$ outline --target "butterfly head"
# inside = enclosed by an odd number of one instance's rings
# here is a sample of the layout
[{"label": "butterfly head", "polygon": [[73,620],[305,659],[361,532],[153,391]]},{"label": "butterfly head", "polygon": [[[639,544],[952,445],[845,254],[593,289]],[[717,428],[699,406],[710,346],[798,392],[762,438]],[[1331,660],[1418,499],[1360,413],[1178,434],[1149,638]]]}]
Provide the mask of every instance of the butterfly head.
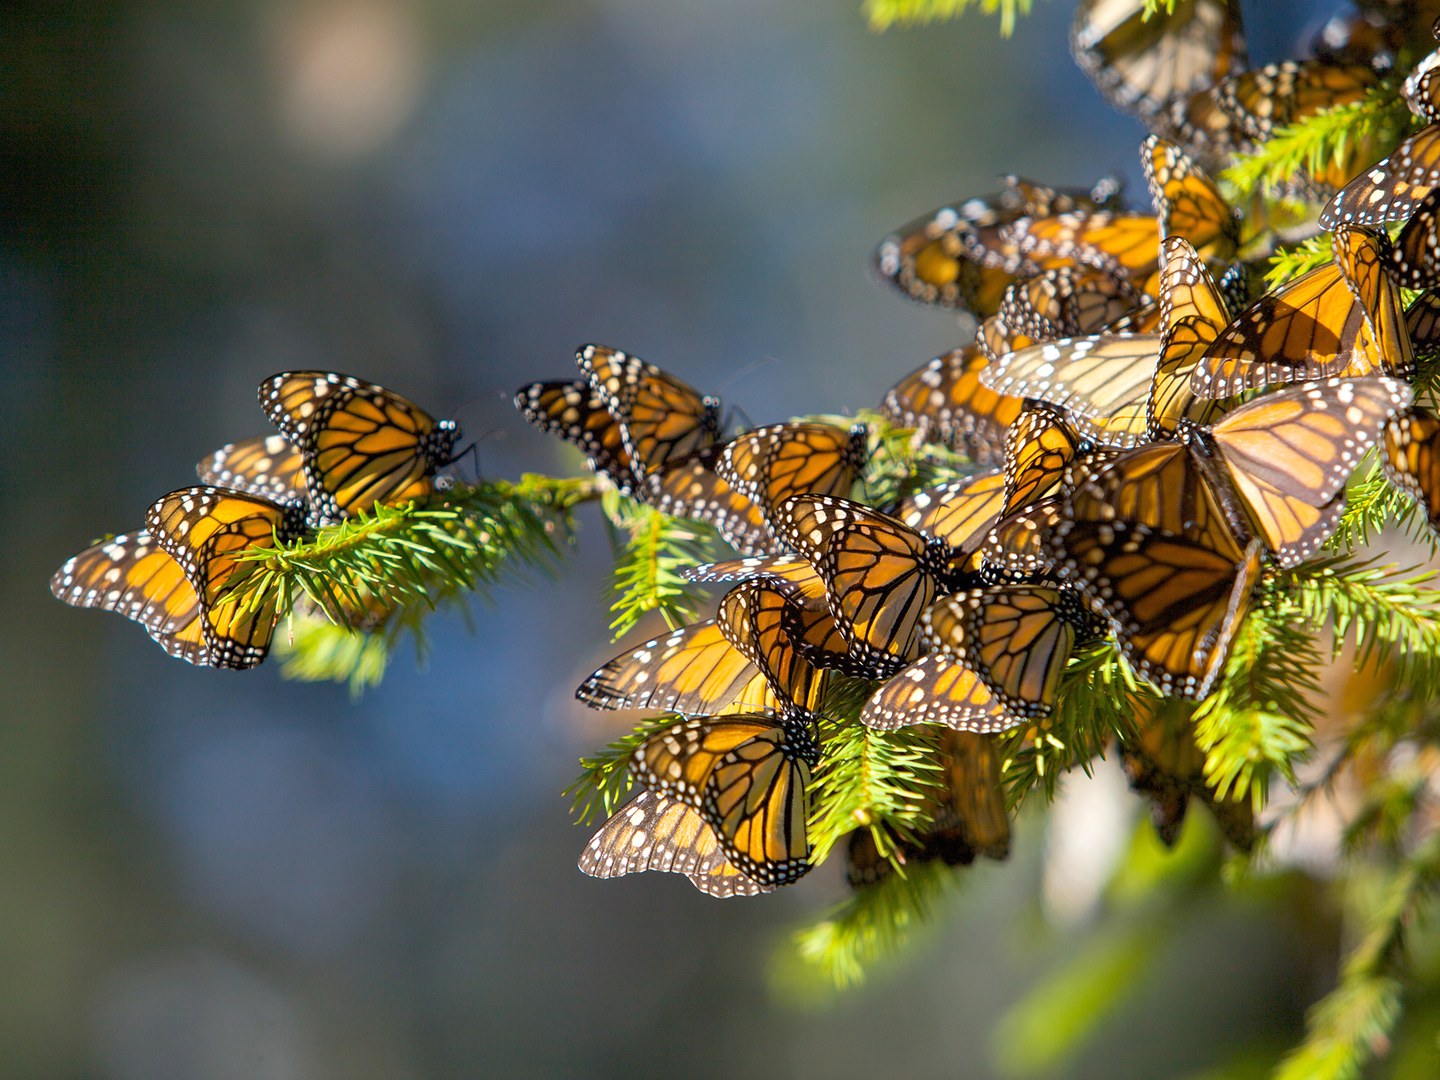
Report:
[{"label": "butterfly head", "polygon": [[863,423],[857,423],[851,427],[846,451],[846,460],[857,473],[863,469],[869,458],[869,427]]},{"label": "butterfly head", "polygon": [[806,710],[797,707],[785,715],[782,720],[786,747],[797,757],[812,767],[818,762],[819,756],[818,726],[813,715]]},{"label": "butterfly head", "polygon": [[700,420],[700,428],[709,435],[712,441],[719,439],[723,427],[722,418],[722,402],[718,397],[711,395],[706,395],[700,398],[704,412]]},{"label": "butterfly head", "polygon": [[453,420],[438,420],[431,431],[421,442],[418,448],[420,453],[427,461],[433,470],[449,464],[456,459],[454,447],[460,436],[460,429]]},{"label": "butterfly head", "polygon": [[295,498],[282,503],[282,513],[280,521],[276,527],[276,538],[282,544],[289,544],[303,537],[309,528],[310,507],[304,498]]}]

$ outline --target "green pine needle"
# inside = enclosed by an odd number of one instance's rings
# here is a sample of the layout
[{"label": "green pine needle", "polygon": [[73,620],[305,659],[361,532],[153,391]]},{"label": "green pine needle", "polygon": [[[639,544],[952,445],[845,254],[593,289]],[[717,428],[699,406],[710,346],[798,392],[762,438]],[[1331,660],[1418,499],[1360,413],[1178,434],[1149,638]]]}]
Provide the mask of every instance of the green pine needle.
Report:
[{"label": "green pine needle", "polygon": [[939,763],[939,732],[932,726],[914,726],[883,733],[864,726],[851,714],[849,718],[822,723],[822,756],[812,778],[809,832],[813,862],[820,863],[852,830],[869,826],[881,851],[887,853],[891,835],[907,839],[930,822],[926,803],[938,796],[942,775]]},{"label": "green pine needle", "polygon": [[1011,808],[1016,808],[1035,790],[1042,791],[1047,800],[1053,798],[1059,775],[1077,766],[1088,770],[1090,760],[1101,756],[1114,737],[1132,735],[1135,727],[1132,703],[1136,695],[1150,696],[1128,671],[1111,642],[1101,640],[1076,652],[1063,677],[1055,707],[1049,718],[1004,734],[999,745],[1002,778]]},{"label": "green pine needle", "polygon": [[619,640],[647,615],[657,611],[671,629],[695,621],[706,590],[682,577],[682,570],[720,557],[722,549],[712,529],[697,523],[673,517],[629,499],[617,499],[611,519],[628,536],[617,559],[612,582],[612,640]]}]

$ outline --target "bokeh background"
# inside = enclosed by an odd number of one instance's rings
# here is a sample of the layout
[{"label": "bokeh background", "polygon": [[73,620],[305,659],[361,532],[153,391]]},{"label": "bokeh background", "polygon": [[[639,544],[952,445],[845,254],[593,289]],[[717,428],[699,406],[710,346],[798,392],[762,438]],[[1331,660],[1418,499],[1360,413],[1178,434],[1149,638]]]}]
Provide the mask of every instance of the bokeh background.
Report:
[{"label": "bokeh background", "polygon": [[[560,795],[580,754],[613,732],[571,700],[576,682],[611,654],[603,592],[608,545],[593,516],[561,580],[504,589],[462,618],[437,619],[422,662],[402,652],[381,688],[355,701],[343,687],[285,682],[273,663],[245,675],[194,669],[170,660],[121,618],[63,608],[47,593],[48,574],[97,535],[134,529],[152,498],[192,481],[191,465],[219,444],[264,431],[253,388],[274,370],[319,366],[388,383],[479,437],[485,474],[572,469],[575,459],[526,428],[507,400],[520,382],[570,373],[574,347],[592,339],[634,351],[740,406],[754,423],[873,405],[899,376],[963,340],[953,318],[911,306],[869,277],[869,253],[885,231],[943,202],[992,189],[1000,172],[1077,185],[1117,171],[1136,185],[1139,126],[1107,109],[1067,58],[1068,2],[1043,3],[1007,42],[988,18],[873,36],[853,0],[537,0],[533,3],[361,0],[22,1],[0,23],[0,474],[3,478],[0,765],[0,1076],[46,1080],[410,1080],[494,1076],[991,1077],[1012,1062],[1001,1020],[1055,967],[1093,946],[1093,892],[1140,810],[1111,771],[1071,793],[1088,825],[1065,846],[1027,818],[1009,864],[975,868],[947,916],[906,963],[827,1005],[770,978],[775,948],[845,894],[834,865],[769,899],[715,903],[670,875],[592,882],[573,867],[585,838]],[[1058,1077],[1199,1077],[1252,1045],[1292,1041],[1334,958],[1330,924],[1248,898],[1207,894],[1157,935],[1124,1000]],[[1245,4],[1255,56],[1284,56],[1318,5]],[[1075,865],[1056,887],[1055,851]]]}]

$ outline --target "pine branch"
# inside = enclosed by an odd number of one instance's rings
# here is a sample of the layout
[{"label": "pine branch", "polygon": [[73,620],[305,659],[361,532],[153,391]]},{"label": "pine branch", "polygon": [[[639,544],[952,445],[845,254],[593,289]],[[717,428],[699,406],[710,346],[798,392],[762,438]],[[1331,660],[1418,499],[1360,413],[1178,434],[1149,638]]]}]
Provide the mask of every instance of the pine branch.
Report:
[{"label": "pine branch", "polygon": [[[348,626],[329,622],[320,615],[297,617],[280,625],[277,637],[282,671],[285,677],[299,681],[345,681],[353,697],[358,698],[367,690],[380,684],[388,667],[394,641],[390,634],[357,632]],[[419,642],[419,624],[412,628]]]},{"label": "pine branch", "polygon": [[999,12],[1001,36],[1008,37],[1013,34],[1018,16],[1030,14],[1034,0],[866,0],[865,12],[872,29],[882,31],[896,25],[911,26],[956,19],[971,7],[978,7],[982,13],[989,15]]},{"label": "pine branch", "polygon": [[1273,289],[1302,275],[1327,264],[1334,259],[1333,243],[1328,233],[1322,233],[1276,251],[1270,256],[1270,264],[1265,276],[1266,289]]},{"label": "pine branch", "polygon": [[826,991],[856,987],[864,983],[878,966],[903,954],[918,934],[933,927],[939,904],[957,891],[960,875],[938,860],[910,866],[904,876],[892,874],[846,898],[815,925],[797,931],[779,956],[775,976],[787,993],[814,997]]},{"label": "pine branch", "polygon": [[838,842],[858,827],[870,827],[881,853],[889,857],[890,836],[907,839],[931,822],[928,807],[940,793],[939,731],[931,726],[914,726],[887,732],[876,731],[858,722],[858,713],[874,684],[857,681],[844,692],[854,696],[841,704],[833,693],[826,705],[821,731],[822,757],[812,777],[809,835],[814,863],[823,861]]},{"label": "pine branch", "polygon": [[1059,775],[1077,766],[1088,770],[1091,759],[1103,756],[1104,748],[1117,736],[1134,735],[1134,695],[1149,693],[1138,685],[1109,641],[1100,641],[1082,650],[1071,660],[1061,684],[1055,708],[1049,717],[1003,736],[999,747],[1002,778],[1011,808],[1017,808],[1032,790],[1041,789],[1047,801],[1053,798]]},{"label": "pine branch", "polygon": [[[1378,159],[1387,147],[1394,147],[1410,116],[1394,85],[1387,83],[1371,89],[1361,100],[1323,109],[1291,125],[1280,128],[1250,154],[1244,155],[1221,175],[1244,196],[1263,189],[1276,190],[1287,188],[1297,176],[1317,176],[1333,165],[1347,165],[1351,158],[1368,152]],[[1372,159],[1354,162],[1357,168]]]},{"label": "pine branch", "polygon": [[[879,412],[862,409],[855,418],[869,425],[872,451],[863,479],[864,497],[870,504],[881,507],[890,506],[916,491],[973,474],[976,466],[945,445],[920,439],[917,430],[893,425]],[[843,425],[852,422],[849,418],[819,417],[821,421]]]},{"label": "pine branch", "polygon": [[721,550],[718,539],[708,526],[667,515],[651,507],[626,499],[616,499],[610,519],[629,536],[617,559],[612,581],[612,640],[619,640],[649,613],[658,611],[670,629],[696,620],[706,590],[682,577],[683,569],[718,558]]},{"label": "pine branch", "polygon": [[1318,627],[1328,619],[1332,622],[1336,653],[1347,638],[1356,646],[1355,664],[1359,665],[1382,659],[1393,664],[1397,683],[1432,687],[1440,682],[1440,590],[1432,586],[1436,572],[1375,565],[1375,559],[1360,561],[1338,558],[1315,561],[1276,576],[1303,619]]},{"label": "pine branch", "polygon": [[595,754],[580,758],[581,775],[561,793],[572,797],[571,811],[579,824],[587,824],[599,818],[611,816],[623,801],[631,785],[628,768],[635,751],[650,736],[673,725],[682,718],[677,714],[668,713],[641,721],[631,732],[613,741]]},{"label": "pine branch", "polygon": [[1371,455],[1369,465],[1358,470],[1347,488],[1345,509],[1333,535],[1328,539],[1325,546],[1331,550],[1350,554],[1358,547],[1369,544],[1372,538],[1387,527],[1399,527],[1412,540],[1436,549],[1436,538],[1424,518],[1416,513],[1418,508],[1413,499],[1389,480]]},{"label": "pine branch", "polygon": [[1309,1012],[1305,1042],[1277,1069],[1274,1080],[1358,1080],[1367,1064],[1384,1053],[1401,1015],[1406,932],[1440,891],[1440,832],[1432,832],[1399,866],[1380,903],[1369,919],[1367,932],[1343,963],[1339,985]]},{"label": "pine branch", "polygon": [[[252,565],[236,576],[234,587],[219,603],[233,603],[243,610],[259,610],[273,603],[283,618],[298,612],[282,637],[293,644],[284,670],[299,679],[346,681],[356,690],[378,682],[396,637],[403,631],[415,632],[430,613],[527,570],[553,571],[574,534],[573,507],[598,495],[594,481],[526,475],[519,482],[491,481],[471,487],[457,486],[424,500],[398,507],[381,506],[319,531],[313,538],[287,547],[251,548],[238,557]],[[338,633],[307,628],[309,612],[324,618],[345,634],[367,634],[368,641],[345,644]]]},{"label": "pine branch", "polygon": [[1276,771],[1294,783],[1294,764],[1308,753],[1319,689],[1315,674],[1321,662],[1307,623],[1285,599],[1273,595],[1250,612],[1233,643],[1225,674],[1217,689],[1194,709],[1196,743],[1206,755],[1205,778],[1219,799],[1242,799],[1248,794],[1257,813],[1262,808],[1270,779]]}]

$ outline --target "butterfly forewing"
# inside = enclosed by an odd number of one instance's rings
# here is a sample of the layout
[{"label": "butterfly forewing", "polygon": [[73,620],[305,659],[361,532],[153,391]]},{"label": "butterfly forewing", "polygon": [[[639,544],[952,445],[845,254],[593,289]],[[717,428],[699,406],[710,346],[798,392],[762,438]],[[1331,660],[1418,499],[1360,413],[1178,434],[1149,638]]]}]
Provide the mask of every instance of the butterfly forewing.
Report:
[{"label": "butterfly forewing", "polygon": [[618,656],[588,677],[576,690],[577,698],[598,709],[656,709],[695,714],[708,713],[737,699],[756,672],[746,656],[731,644],[716,620],[706,620],[649,641]]}]

